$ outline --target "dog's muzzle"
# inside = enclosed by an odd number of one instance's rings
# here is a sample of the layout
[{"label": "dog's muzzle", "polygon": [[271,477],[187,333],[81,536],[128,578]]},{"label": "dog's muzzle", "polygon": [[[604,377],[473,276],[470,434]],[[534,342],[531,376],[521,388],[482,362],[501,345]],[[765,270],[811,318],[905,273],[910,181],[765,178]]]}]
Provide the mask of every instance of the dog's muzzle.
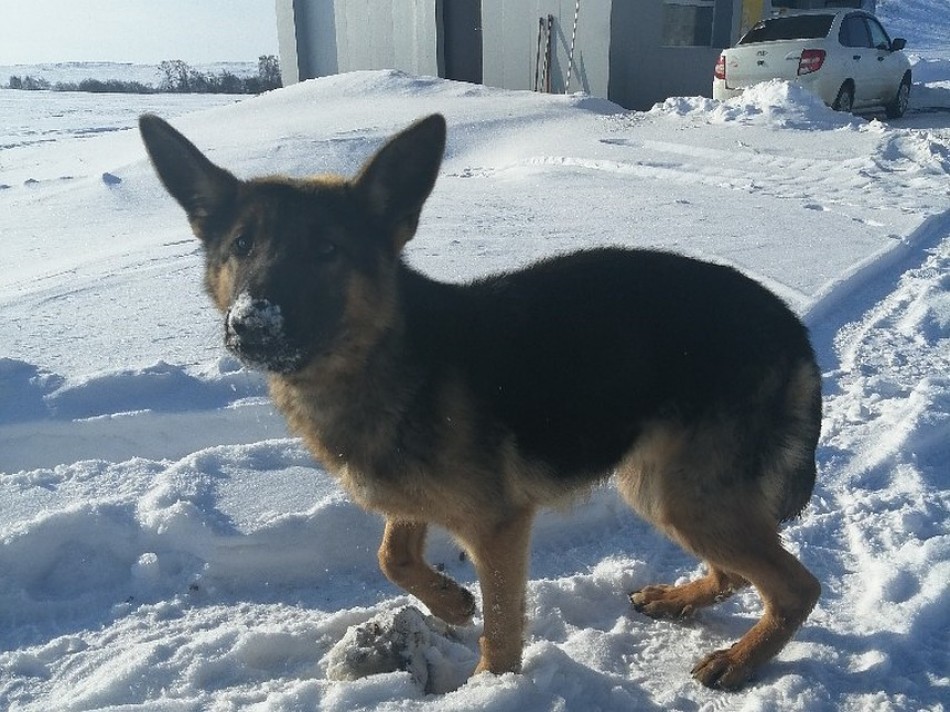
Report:
[{"label": "dog's muzzle", "polygon": [[290,373],[299,369],[302,364],[302,352],[290,343],[285,330],[285,322],[280,306],[265,299],[255,299],[244,291],[234,301],[225,318],[225,345],[246,364],[251,367],[279,373]]}]

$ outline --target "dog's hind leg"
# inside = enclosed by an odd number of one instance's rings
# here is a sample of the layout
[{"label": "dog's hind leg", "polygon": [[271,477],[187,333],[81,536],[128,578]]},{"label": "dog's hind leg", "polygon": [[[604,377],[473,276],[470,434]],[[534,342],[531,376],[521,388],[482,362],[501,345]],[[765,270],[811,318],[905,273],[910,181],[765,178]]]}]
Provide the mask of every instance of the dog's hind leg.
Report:
[{"label": "dog's hind leg", "polygon": [[754,671],[781,650],[808,616],[820,596],[820,585],[815,577],[791,554],[782,547],[775,521],[745,500],[732,500],[732,507],[724,506],[717,508],[685,507],[669,520],[669,530],[677,541],[710,563],[714,568],[737,580],[746,580],[756,588],[765,606],[761,619],[729,649],[716,651],[703,658],[692,670],[692,675],[706,686],[734,690],[744,684]]},{"label": "dog's hind leg", "polygon": [[725,571],[709,563],[707,575],[700,579],[678,586],[666,585],[654,585],[645,587],[630,594],[630,600],[637,611],[654,618],[679,618],[689,616],[698,608],[709,606],[719,602],[730,596],[738,590],[748,585],[748,581],[740,576]]},{"label": "dog's hind leg", "polygon": [[475,611],[475,600],[471,593],[449,577],[433,569],[424,559],[427,523],[387,519],[383,537],[378,553],[380,567],[389,580],[415,596],[436,616],[453,625],[464,625],[469,623]]},{"label": "dog's hind leg", "polygon": [[484,631],[480,641],[481,655],[475,673],[488,671],[497,674],[520,671],[525,621],[525,598],[528,567],[528,553],[534,509],[526,508],[498,523],[483,523],[473,532],[461,536],[469,548],[478,576],[483,598]]},{"label": "dog's hind leg", "polygon": [[738,557],[728,564],[738,569],[756,588],[765,606],[762,618],[730,648],[716,651],[704,657],[692,670],[692,675],[706,686],[733,689],[740,687],[757,668],[769,660],[783,648],[806,619],[817,601],[821,590],[819,582],[794,556],[781,547],[776,532],[770,539],[748,555]]}]

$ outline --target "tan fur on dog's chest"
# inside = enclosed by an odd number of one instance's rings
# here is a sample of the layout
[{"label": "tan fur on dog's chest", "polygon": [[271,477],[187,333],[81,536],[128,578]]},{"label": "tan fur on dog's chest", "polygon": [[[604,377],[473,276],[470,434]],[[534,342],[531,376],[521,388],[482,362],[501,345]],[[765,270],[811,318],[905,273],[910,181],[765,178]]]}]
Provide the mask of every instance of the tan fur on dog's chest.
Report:
[{"label": "tan fur on dog's chest", "polygon": [[[458,382],[447,383],[438,399],[437,427],[424,459],[400,451],[396,436],[398,411],[379,409],[362,420],[346,407],[362,397],[330,387],[325,394],[292,384],[281,378],[272,378],[271,395],[295,433],[302,437],[308,448],[361,507],[400,519],[435,522],[450,530],[464,529],[488,512],[499,521],[518,508],[560,504],[577,494],[576,487],[554,481],[542,465],[524,459],[512,440],[489,452],[479,446],[471,400]],[[339,426],[339,420],[360,424],[349,430],[344,447],[326,435]]]}]

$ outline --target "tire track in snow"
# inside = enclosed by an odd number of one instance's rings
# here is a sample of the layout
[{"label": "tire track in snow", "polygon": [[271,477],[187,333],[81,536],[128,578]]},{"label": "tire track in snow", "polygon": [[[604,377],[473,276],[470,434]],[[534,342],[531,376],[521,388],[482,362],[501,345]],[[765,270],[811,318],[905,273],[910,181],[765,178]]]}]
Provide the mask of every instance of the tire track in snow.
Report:
[{"label": "tire track in snow", "polygon": [[[940,447],[938,436],[918,432],[920,427],[937,428],[937,434],[950,433],[950,417],[923,427],[917,419],[935,410],[933,401],[950,403],[950,212],[923,228],[929,234],[916,249],[903,250],[903,254],[861,274],[859,287],[852,286],[852,304],[871,305],[858,319],[849,319],[847,306],[842,305],[833,338],[828,342],[829,324],[816,328],[819,352],[834,366],[825,376],[833,380],[837,390],[827,397],[824,442],[846,444],[851,455],[840,474],[856,481],[885,464],[892,456],[913,455],[919,457],[926,452],[904,452],[912,435],[916,445]],[[898,275],[887,278],[886,269],[895,264]]]},{"label": "tire track in snow", "polygon": [[922,267],[927,260],[927,253],[940,248],[947,240],[950,233],[950,210],[923,220],[922,224],[895,247],[890,247],[856,264],[848,274],[830,286],[823,294],[819,294],[805,317],[820,361],[825,370],[839,368],[833,344],[840,330],[849,325],[866,320],[868,310],[898,289],[901,278],[908,272]]},{"label": "tire track in snow", "polygon": [[[950,212],[929,220],[898,251],[864,267],[816,308],[809,317],[826,380],[825,419],[819,450],[819,478],[814,501],[801,522],[789,530],[824,585],[823,597],[802,637],[854,653],[833,653],[834,663],[852,675],[885,674],[896,659],[912,659],[920,681],[945,675],[949,650],[945,636],[950,613],[950,464]],[[915,709],[929,708],[937,699],[901,700],[891,691],[889,703]]]}]

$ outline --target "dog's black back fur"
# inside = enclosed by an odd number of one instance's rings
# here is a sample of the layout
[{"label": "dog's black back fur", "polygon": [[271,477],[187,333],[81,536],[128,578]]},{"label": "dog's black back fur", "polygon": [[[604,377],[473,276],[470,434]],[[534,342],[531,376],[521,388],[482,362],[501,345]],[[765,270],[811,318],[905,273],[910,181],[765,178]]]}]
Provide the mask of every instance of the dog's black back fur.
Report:
[{"label": "dog's black back fur", "polygon": [[[776,445],[773,434],[783,426],[786,373],[769,373],[777,368],[787,371],[814,359],[805,328],[784,303],[760,285],[733,269],[659,251],[613,249],[584,251],[549,259],[522,271],[495,276],[466,285],[438,284],[405,267],[401,284],[412,363],[435,371],[456,367],[484,400],[477,411],[491,413],[482,432],[486,450],[496,449],[491,439],[512,436],[522,453],[543,463],[553,476],[570,479],[609,474],[646,424],[661,419],[686,427],[726,416],[744,421],[743,410],[772,412],[776,420],[749,424],[743,437],[759,444],[751,450],[768,454]],[[752,463],[734,476],[756,477],[762,471]],[[801,482],[803,504],[810,493],[812,482]],[[821,401],[814,401],[815,439]],[[444,373],[432,373],[432,383],[441,383]],[[762,391],[771,374],[774,389]],[[498,422],[504,423],[509,432],[498,432]]]}]

